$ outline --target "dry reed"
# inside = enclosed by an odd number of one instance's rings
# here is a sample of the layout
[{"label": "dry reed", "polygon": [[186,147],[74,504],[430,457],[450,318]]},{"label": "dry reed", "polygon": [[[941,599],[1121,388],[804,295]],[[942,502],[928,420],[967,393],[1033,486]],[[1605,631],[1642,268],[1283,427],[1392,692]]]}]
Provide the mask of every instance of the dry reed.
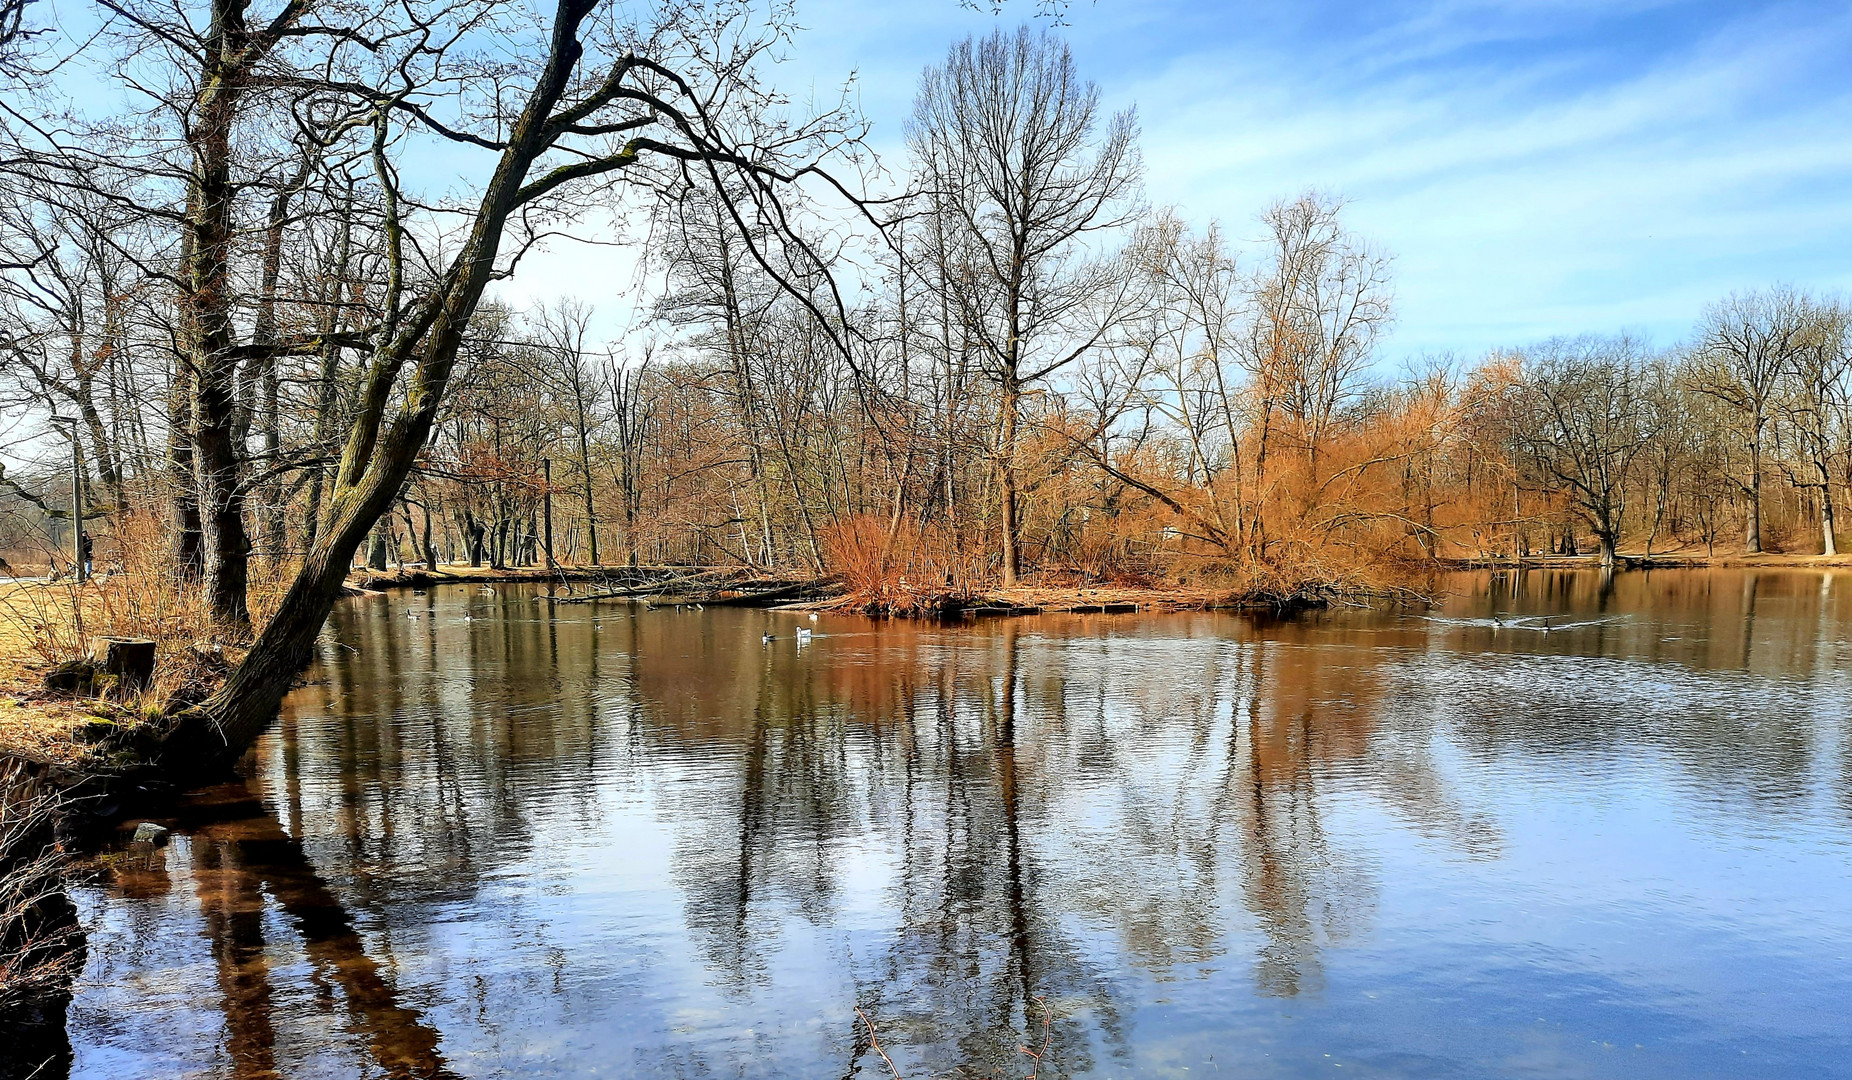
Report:
[{"label": "dry reed", "polygon": [[57,801],[34,784],[9,774],[0,795],[0,1017],[10,1016],[67,990],[83,961],[82,929],[63,890],[66,855],[53,838],[53,818],[57,809]]}]

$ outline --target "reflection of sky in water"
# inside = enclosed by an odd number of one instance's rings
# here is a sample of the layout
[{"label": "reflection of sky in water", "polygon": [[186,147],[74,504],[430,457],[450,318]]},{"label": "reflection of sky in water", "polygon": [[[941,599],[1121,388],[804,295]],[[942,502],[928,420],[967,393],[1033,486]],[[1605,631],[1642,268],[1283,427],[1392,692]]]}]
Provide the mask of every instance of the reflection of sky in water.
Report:
[{"label": "reflection of sky in water", "polygon": [[[71,1016],[77,1075],[821,1076],[882,1070],[853,1014],[861,1005],[908,1076],[1027,1075],[1044,994],[1054,1014],[1049,1076],[1852,1076],[1843,1002],[1852,999],[1852,776],[1846,731],[1852,578],[1712,572],[1620,577],[1607,591],[1593,577],[1459,578],[1460,596],[1427,617],[1343,611],[1262,624],[1233,616],[1049,617],[950,628],[825,617],[809,649],[758,640],[790,614],[562,606],[465,589],[354,604],[337,616],[323,664],[262,750],[257,802],[241,786],[194,801],[172,845],[85,899],[97,927],[88,979]],[[1549,615],[1550,633],[1513,630],[1511,620]]]}]

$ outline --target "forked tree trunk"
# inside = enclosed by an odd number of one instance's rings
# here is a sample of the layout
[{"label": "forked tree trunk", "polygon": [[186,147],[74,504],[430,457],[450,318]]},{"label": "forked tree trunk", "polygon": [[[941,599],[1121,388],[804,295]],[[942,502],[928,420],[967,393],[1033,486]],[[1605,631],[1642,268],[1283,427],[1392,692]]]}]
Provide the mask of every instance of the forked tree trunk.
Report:
[{"label": "forked tree trunk", "polygon": [[[273,720],[294,678],[311,660],[324,623],[343,587],[356,550],[399,494],[437,417],[469,322],[492,275],[506,220],[523,202],[522,187],[536,159],[548,148],[550,118],[584,52],[576,32],[595,5],[588,0],[562,0],[553,30],[550,55],[484,191],[470,233],[431,295],[411,306],[396,337],[381,342],[374,352],[336,480],[327,528],[316,539],[276,611],[227,681],[203,703],[176,716],[156,756],[167,771],[186,782],[216,775],[235,763]],[[397,255],[398,220],[388,219],[389,248]],[[387,409],[396,396],[401,402],[397,415],[386,423]],[[399,375],[409,362],[410,371],[401,391]]]},{"label": "forked tree trunk", "polygon": [[239,365],[234,339],[233,297],[238,296],[231,265],[234,230],[233,136],[248,72],[264,53],[246,34],[244,0],[215,0],[194,102],[195,113],[185,135],[191,155],[180,300],[183,316],[185,360],[192,374],[193,461],[204,536],[206,597],[214,620],[238,630],[249,626],[246,593],[250,544],[243,521],[242,460],[234,384]]}]

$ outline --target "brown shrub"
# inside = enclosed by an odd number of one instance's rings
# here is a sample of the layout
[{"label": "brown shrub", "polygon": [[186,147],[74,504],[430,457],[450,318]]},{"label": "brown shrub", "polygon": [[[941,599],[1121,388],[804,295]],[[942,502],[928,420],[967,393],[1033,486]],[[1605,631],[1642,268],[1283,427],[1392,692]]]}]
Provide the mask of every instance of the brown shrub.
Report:
[{"label": "brown shrub", "polygon": [[13,1017],[66,993],[84,960],[82,932],[71,903],[63,892],[65,855],[53,838],[52,820],[56,802],[35,783],[20,775],[16,765],[0,778],[0,1017]]},{"label": "brown shrub", "polygon": [[897,614],[915,614],[938,610],[971,597],[985,579],[986,557],[982,552],[967,551],[957,537],[939,525],[919,527],[904,523],[897,529],[877,515],[864,513],[850,516],[826,528],[821,540],[827,568],[842,579],[850,601],[859,607]]}]

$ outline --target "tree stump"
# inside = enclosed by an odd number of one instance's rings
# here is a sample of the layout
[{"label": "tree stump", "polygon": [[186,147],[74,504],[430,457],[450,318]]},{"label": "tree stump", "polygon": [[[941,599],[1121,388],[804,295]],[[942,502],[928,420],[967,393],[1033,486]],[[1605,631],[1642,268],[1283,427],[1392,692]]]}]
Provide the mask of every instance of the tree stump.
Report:
[{"label": "tree stump", "polygon": [[92,650],[98,672],[115,677],[115,692],[122,697],[144,691],[151,681],[156,658],[156,643],[153,639],[139,638],[103,638],[96,641]]}]

